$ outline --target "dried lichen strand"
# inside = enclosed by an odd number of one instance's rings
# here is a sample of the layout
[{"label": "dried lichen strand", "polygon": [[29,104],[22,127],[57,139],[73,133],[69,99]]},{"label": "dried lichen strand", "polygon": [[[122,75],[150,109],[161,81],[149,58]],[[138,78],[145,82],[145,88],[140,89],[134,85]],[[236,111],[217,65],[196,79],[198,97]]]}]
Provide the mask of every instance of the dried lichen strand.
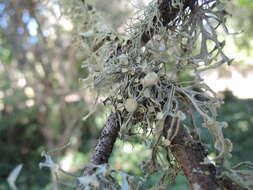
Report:
[{"label": "dried lichen strand", "polygon": [[155,33],[155,32],[157,29],[153,27],[155,26],[159,26],[159,22],[157,21],[161,20],[162,21],[162,25],[165,26],[174,19],[175,19],[179,11],[182,11],[188,7],[193,10],[194,8],[194,4],[198,1],[194,0],[186,0],[183,4],[183,10],[181,10],[179,9],[181,8],[173,7],[172,5],[172,1],[174,0],[158,0],[157,2],[159,13],[159,18],[156,16],[154,16],[152,20],[153,24],[152,26],[151,24],[151,28],[146,29],[141,35],[141,46],[144,46],[152,37]]}]

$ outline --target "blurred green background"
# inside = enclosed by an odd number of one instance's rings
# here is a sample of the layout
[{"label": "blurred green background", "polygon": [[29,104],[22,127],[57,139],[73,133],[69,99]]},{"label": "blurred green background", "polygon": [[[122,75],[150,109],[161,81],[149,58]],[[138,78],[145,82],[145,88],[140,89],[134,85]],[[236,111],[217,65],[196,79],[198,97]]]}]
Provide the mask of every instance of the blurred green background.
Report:
[{"label": "blurred green background", "polygon": [[[61,14],[59,0],[0,0],[0,7],[0,190],[10,190],[6,180],[13,168],[20,164],[24,166],[17,180],[17,185],[20,190],[41,190],[52,189],[50,173],[47,169],[38,169],[38,163],[44,160],[40,155],[43,150],[52,150],[71,142],[64,149],[53,154],[54,159],[67,171],[75,173],[80,173],[91,153],[108,112],[100,106],[95,113],[85,121],[81,120],[89,111],[94,109],[94,103],[96,99],[94,93],[85,89],[79,79],[85,77],[88,73],[80,67],[86,54],[75,44],[76,39],[75,26],[68,18]],[[253,117],[253,92],[251,84],[253,79],[253,0],[236,0],[228,4],[228,9],[233,15],[228,18],[228,28],[233,32],[239,31],[238,35],[225,36],[221,30],[221,37],[227,40],[226,53],[236,59],[231,67],[224,66],[218,70],[206,73],[207,83],[217,91],[227,91],[220,94],[224,97],[225,103],[220,110],[219,120],[228,122],[229,127],[224,130],[225,135],[231,139],[234,144],[233,157],[225,164],[232,165],[240,161],[253,161]],[[97,1],[96,5],[108,22],[116,31],[123,33],[129,18],[137,8],[144,6],[149,1],[139,0],[107,0]],[[137,176],[142,174],[139,168],[141,161],[148,157],[149,153],[142,145],[129,143],[118,140],[111,161],[111,166]],[[183,176],[177,177],[177,183],[171,185],[172,189],[179,190],[188,189]],[[156,178],[149,180],[150,185],[155,182]]]}]

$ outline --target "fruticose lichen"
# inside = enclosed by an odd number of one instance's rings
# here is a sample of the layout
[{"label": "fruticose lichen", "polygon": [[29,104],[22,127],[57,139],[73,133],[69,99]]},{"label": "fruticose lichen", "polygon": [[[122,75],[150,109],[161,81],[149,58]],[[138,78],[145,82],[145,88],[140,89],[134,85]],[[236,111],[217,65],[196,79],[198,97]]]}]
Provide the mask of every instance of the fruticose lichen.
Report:
[{"label": "fruticose lichen", "polygon": [[[98,90],[102,95],[107,97],[103,104],[113,106],[113,111],[119,114],[121,128],[120,133],[121,138],[129,141],[134,140],[145,144],[152,149],[151,159],[145,162],[142,169],[151,174],[159,170],[164,172],[164,176],[175,176],[180,170],[173,157],[166,155],[170,160],[170,165],[163,163],[164,148],[170,145],[178,130],[168,130],[167,139],[163,138],[163,133],[165,118],[169,117],[173,118],[171,124],[180,127],[179,123],[190,119],[195,132],[200,135],[199,130],[200,126],[196,125],[196,113],[201,117],[203,122],[202,126],[208,129],[215,142],[214,147],[219,151],[215,161],[220,161],[229,156],[233,146],[229,139],[224,138],[222,129],[226,127],[226,123],[217,121],[217,109],[223,102],[204,82],[201,76],[202,72],[218,67],[225,63],[229,64],[233,61],[224,54],[223,49],[225,42],[218,39],[217,30],[222,27],[228,33],[225,23],[227,15],[223,1],[207,0],[196,1],[194,7],[184,7],[184,1],[177,0],[172,2],[170,6],[178,9],[178,15],[165,26],[160,14],[157,1],[153,1],[143,10],[138,11],[127,31],[127,35],[120,35],[104,23],[102,18],[91,3],[84,0],[62,0],[63,13],[71,17],[76,27],[77,34],[79,34],[79,44],[85,57],[83,65],[89,72],[89,76],[83,80],[86,86]],[[192,80],[181,80],[185,72],[192,74]],[[144,33],[150,36],[149,42],[144,43],[142,39]],[[86,178],[78,182],[88,182]],[[168,168],[174,169],[168,172]]]},{"label": "fruticose lichen", "polygon": [[[84,65],[89,71],[89,76],[85,81],[88,86],[97,89],[108,96],[104,103],[107,105],[113,105],[114,111],[119,113],[122,119],[121,134],[122,137],[130,136],[136,134],[147,137],[153,137],[162,133],[164,120],[168,116],[172,117],[191,118],[195,118],[190,116],[193,110],[197,111],[203,120],[203,127],[208,128],[210,133],[215,139],[215,147],[219,152],[216,160],[225,158],[232,149],[232,143],[223,137],[222,129],[225,127],[224,123],[216,121],[217,113],[217,109],[222,102],[216,95],[204,82],[201,78],[201,72],[218,67],[224,63],[230,64],[232,60],[223,53],[224,41],[219,42],[216,30],[221,26],[226,29],[225,23],[226,13],[224,9],[224,4],[218,1],[198,1],[194,11],[189,8],[182,10],[182,1],[177,1],[171,5],[181,7],[177,17],[166,26],[162,25],[157,4],[154,0],[145,10],[139,12],[135,17],[136,21],[129,28],[127,37],[118,34],[108,27],[100,23],[100,18],[91,6],[86,3],[82,5],[86,20],[83,21],[83,27],[80,33],[82,43],[90,56],[85,60]],[[140,39],[146,30],[150,30],[151,39],[144,47]],[[193,73],[193,80],[183,82],[180,78],[181,74],[190,71]],[[162,143],[160,137],[157,145]],[[154,25],[154,18],[158,19]]]}]

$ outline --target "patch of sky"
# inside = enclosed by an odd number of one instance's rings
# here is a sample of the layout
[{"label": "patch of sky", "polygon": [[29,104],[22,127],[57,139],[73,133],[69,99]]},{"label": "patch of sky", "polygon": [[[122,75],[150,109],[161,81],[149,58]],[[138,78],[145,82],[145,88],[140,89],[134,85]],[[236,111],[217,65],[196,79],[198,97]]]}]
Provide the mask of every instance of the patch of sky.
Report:
[{"label": "patch of sky", "polygon": [[49,36],[50,33],[49,30],[43,30],[43,34],[45,37]]},{"label": "patch of sky", "polygon": [[22,19],[24,23],[28,23],[29,22],[31,17],[30,18],[30,14],[26,11],[24,11],[22,15]]},{"label": "patch of sky", "polygon": [[3,28],[7,28],[8,24],[8,19],[9,17],[7,13],[4,13],[2,17],[0,17],[0,27]]},{"label": "patch of sky", "polygon": [[38,37],[34,36],[30,36],[28,39],[28,43],[32,44],[36,44],[38,41]]},{"label": "patch of sky", "polygon": [[18,34],[22,35],[24,32],[24,28],[22,27],[18,27],[17,31],[18,33]]},{"label": "patch of sky", "polygon": [[38,25],[35,19],[31,18],[28,23],[27,26],[29,33],[31,36],[36,36],[37,35]]},{"label": "patch of sky", "polygon": [[5,8],[5,4],[1,3],[0,4],[0,13],[2,13],[3,12]]}]

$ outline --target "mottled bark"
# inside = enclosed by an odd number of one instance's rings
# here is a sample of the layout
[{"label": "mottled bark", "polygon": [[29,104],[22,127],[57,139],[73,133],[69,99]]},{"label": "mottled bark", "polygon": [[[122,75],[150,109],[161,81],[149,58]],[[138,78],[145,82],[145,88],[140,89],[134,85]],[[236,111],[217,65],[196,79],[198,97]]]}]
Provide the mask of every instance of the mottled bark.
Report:
[{"label": "mottled bark", "polygon": [[111,113],[107,120],[107,121],[102,131],[97,143],[93,154],[90,163],[91,161],[91,166],[87,168],[86,172],[89,174],[91,174],[95,171],[96,167],[96,165],[99,165],[108,163],[108,160],[112,152],[114,144],[118,136],[118,135],[120,128],[119,119],[116,113]]},{"label": "mottled bark", "polygon": [[[190,135],[187,129],[182,125],[180,125],[175,137],[172,140],[171,144],[170,149],[172,153],[175,157],[182,169],[186,177],[190,187],[194,190],[215,190],[219,189],[219,185],[216,181],[216,170],[214,165],[210,163],[208,164],[204,164],[204,160],[207,155],[207,153],[203,145],[199,142],[194,141]],[[165,122],[164,131],[164,135],[166,138],[166,132],[171,126],[171,118],[167,117]],[[174,125],[172,130],[176,131],[176,125]]]},{"label": "mottled bark", "polygon": [[[173,138],[171,143],[170,150],[175,157],[182,169],[187,179],[189,185],[192,190],[219,190],[217,189],[224,190],[244,190],[238,186],[228,178],[218,179],[217,180],[216,169],[213,164],[205,162],[207,156],[207,152],[202,143],[194,140],[191,136],[187,128],[182,125],[180,125],[175,137]],[[171,126],[171,118],[168,117],[165,122],[164,131],[164,135],[166,138],[167,131]],[[174,125],[172,130],[176,131],[176,125]]]},{"label": "mottled bark", "polygon": [[224,190],[248,190],[244,188],[243,188],[238,185],[233,181],[227,177],[222,177],[222,178],[217,180],[221,186]]}]

